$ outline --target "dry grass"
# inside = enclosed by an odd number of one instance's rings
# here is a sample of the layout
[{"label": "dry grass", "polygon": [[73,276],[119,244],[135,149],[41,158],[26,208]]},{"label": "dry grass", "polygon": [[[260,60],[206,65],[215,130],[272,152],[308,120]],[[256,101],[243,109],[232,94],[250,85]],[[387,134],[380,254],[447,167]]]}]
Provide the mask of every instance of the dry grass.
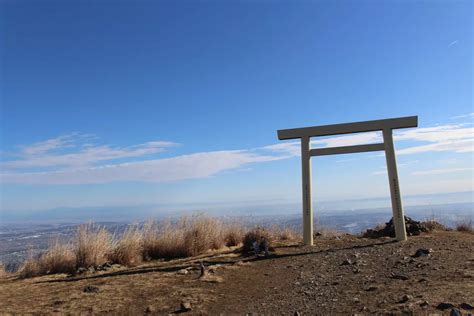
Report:
[{"label": "dry grass", "polygon": [[4,278],[4,277],[8,276],[9,273],[6,270],[5,266],[0,262],[0,278]]},{"label": "dry grass", "polygon": [[18,270],[18,273],[20,277],[25,278],[33,277],[39,275],[41,270],[40,269],[39,258],[38,256],[34,256],[32,251],[30,248],[28,256],[23,262],[20,266]]},{"label": "dry grass", "polygon": [[184,228],[184,243],[186,250],[187,256],[195,256],[204,253],[209,250],[220,249],[225,245],[224,234],[224,226],[222,222],[216,219],[201,215],[197,215],[186,221]]},{"label": "dry grass", "polygon": [[470,233],[474,233],[473,225],[472,220],[467,220],[457,223],[456,228],[457,231],[462,232]]},{"label": "dry grass", "polygon": [[123,235],[119,239],[114,241],[113,249],[109,256],[110,263],[115,263],[123,265],[132,266],[136,265],[142,262],[143,256],[143,247],[144,249],[143,240],[143,233],[139,226],[134,225],[127,228]]},{"label": "dry grass", "polygon": [[167,221],[159,225],[153,221],[147,222],[144,227],[143,238],[143,257],[148,260],[157,259],[167,259],[185,257],[186,253],[184,249],[184,231],[181,223],[175,224],[173,225],[171,222]]},{"label": "dry grass", "polygon": [[225,235],[224,226],[221,221],[202,215],[197,215],[190,217],[184,217],[174,224],[168,221],[160,225],[153,222],[148,222],[144,228],[144,238],[143,247],[144,257],[148,259],[169,259],[194,256],[204,253],[209,250],[222,248],[225,244]]},{"label": "dry grass", "polygon": [[447,227],[435,220],[433,219],[429,219],[431,220],[428,220],[421,222],[422,225],[428,229],[428,231],[445,231],[449,230]]},{"label": "dry grass", "polygon": [[112,238],[109,232],[105,228],[91,222],[79,226],[77,230],[75,238],[73,242],[73,248],[75,256],[76,268],[82,267],[86,268],[91,267],[96,267],[107,262],[109,257],[112,252]]},{"label": "dry grass", "polygon": [[287,227],[282,228],[278,225],[274,225],[267,229],[269,236],[271,240],[288,241],[296,241],[301,239],[300,234],[295,231],[294,229]]},{"label": "dry grass", "polygon": [[57,240],[51,244],[47,251],[34,257],[32,251],[18,271],[20,276],[29,277],[46,274],[61,273],[73,273],[79,268],[97,267],[107,263],[116,263],[127,266],[134,266],[145,260],[182,258],[200,255],[209,251],[243,244],[244,252],[253,250],[255,240],[260,245],[267,247],[272,240],[295,240],[299,238],[298,234],[289,228],[282,229],[275,226],[271,229],[255,228],[247,233],[241,224],[225,224],[218,219],[199,214],[192,216],[180,218],[177,222],[165,221],[159,224],[153,221],[149,221],[142,226],[132,225],[118,238],[114,238],[105,228],[91,222],[79,226],[73,239],[68,243],[61,243]]},{"label": "dry grass", "polygon": [[38,261],[39,269],[39,274],[69,273],[74,271],[76,259],[74,253],[70,244],[65,244],[56,239],[50,246],[47,251],[40,256]]}]

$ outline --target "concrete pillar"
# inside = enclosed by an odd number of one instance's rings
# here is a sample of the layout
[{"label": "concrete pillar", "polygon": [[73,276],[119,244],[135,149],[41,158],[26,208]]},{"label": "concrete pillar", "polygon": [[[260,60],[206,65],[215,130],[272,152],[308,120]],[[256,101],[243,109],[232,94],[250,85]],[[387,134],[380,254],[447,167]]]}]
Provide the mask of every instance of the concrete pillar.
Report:
[{"label": "concrete pillar", "polygon": [[311,193],[311,166],[310,143],[310,137],[301,137],[301,150],[302,172],[302,194],[303,216],[303,239],[305,245],[313,245],[313,213]]},{"label": "concrete pillar", "polygon": [[383,131],[383,135],[385,147],[385,153],[387,166],[388,176],[390,188],[393,217],[394,227],[395,225],[396,239],[402,241],[407,240],[406,229],[405,225],[404,216],[399,185],[398,175],[395,152],[392,133],[392,129],[386,127]]}]

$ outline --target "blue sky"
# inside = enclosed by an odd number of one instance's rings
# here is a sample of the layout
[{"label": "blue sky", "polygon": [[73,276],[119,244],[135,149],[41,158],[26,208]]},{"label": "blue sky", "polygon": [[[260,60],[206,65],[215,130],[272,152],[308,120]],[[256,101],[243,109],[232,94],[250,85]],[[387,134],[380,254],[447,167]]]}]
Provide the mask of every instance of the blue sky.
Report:
[{"label": "blue sky", "polygon": [[[229,1],[20,1],[4,0],[0,2],[1,14],[1,148],[1,211],[36,210],[60,207],[114,206],[168,203],[172,204],[256,201],[300,201],[300,165],[297,143],[277,141],[276,129],[414,115],[419,115],[419,129],[398,130],[396,137],[402,195],[473,191],[474,110],[473,97],[473,6],[471,1],[410,2],[406,1]],[[389,193],[383,153],[366,153],[312,159],[315,200],[330,200],[383,197]],[[344,138],[315,139],[314,146],[377,142],[377,134],[361,134]]]}]

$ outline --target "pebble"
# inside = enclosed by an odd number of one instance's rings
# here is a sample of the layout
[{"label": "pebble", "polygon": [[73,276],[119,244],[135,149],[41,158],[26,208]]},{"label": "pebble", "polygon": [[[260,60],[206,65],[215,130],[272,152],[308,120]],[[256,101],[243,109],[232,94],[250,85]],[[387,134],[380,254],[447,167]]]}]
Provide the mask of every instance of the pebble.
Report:
[{"label": "pebble", "polygon": [[442,310],[448,309],[450,308],[454,308],[454,305],[450,303],[449,303],[441,302],[443,303],[439,303],[436,308]]},{"label": "pebble", "polygon": [[430,256],[433,251],[432,249],[420,248],[419,248],[412,257],[416,258],[417,257],[423,257]]},{"label": "pebble", "polygon": [[97,293],[99,292],[99,288],[95,286],[90,285],[86,286],[83,290],[83,292],[88,293]]},{"label": "pebble", "polygon": [[188,302],[182,302],[180,306],[180,311],[183,312],[189,311],[193,308],[191,308],[191,304]]},{"label": "pebble", "polygon": [[450,315],[451,316],[462,316],[462,314],[459,309],[455,308],[453,308],[452,310],[451,308]]}]

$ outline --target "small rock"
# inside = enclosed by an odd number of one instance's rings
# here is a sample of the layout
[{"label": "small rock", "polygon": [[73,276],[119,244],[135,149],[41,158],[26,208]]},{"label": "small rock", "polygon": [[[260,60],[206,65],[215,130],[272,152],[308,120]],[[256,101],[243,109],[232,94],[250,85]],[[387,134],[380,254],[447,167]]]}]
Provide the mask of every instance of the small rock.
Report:
[{"label": "small rock", "polygon": [[145,313],[154,313],[158,310],[153,306],[147,306],[146,310],[145,308]]},{"label": "small rock", "polygon": [[372,286],[368,288],[367,287],[366,291],[374,291],[378,289],[376,286]]},{"label": "small rock", "polygon": [[462,316],[462,315],[461,311],[457,308],[453,308],[452,310],[451,308],[450,315],[451,316]]},{"label": "small rock", "polygon": [[473,310],[474,308],[473,306],[467,303],[463,303],[459,305],[459,307],[465,310]]},{"label": "small rock", "polygon": [[419,306],[424,308],[429,306],[429,302],[425,300],[426,301],[421,302],[419,305]]},{"label": "small rock", "polygon": [[178,271],[177,274],[182,275],[186,275],[190,272],[186,269],[182,269]]},{"label": "small rock", "polygon": [[430,256],[433,251],[432,249],[421,248],[419,249],[418,249],[412,257],[416,258],[417,257],[423,257]]},{"label": "small rock", "polygon": [[88,293],[97,293],[99,292],[99,288],[95,286],[87,285],[89,286],[86,286],[83,290],[83,292]]},{"label": "small rock", "polygon": [[301,316],[300,312],[296,311],[295,311],[293,315],[296,316]]},{"label": "small rock", "polygon": [[402,274],[396,273],[391,273],[391,278],[396,279],[403,280],[407,280],[410,278],[407,276]]},{"label": "small rock", "polygon": [[87,269],[83,267],[79,267],[76,272],[76,274],[81,274],[86,272],[87,270]]},{"label": "small rock", "polygon": [[402,303],[408,302],[409,301],[413,299],[413,297],[414,296],[410,295],[405,294],[400,301]]},{"label": "small rock", "polygon": [[443,303],[439,303],[436,308],[442,310],[448,309],[450,308],[454,308],[454,305],[450,303],[449,303],[441,302]]},{"label": "small rock", "polygon": [[353,265],[353,262],[349,259],[345,259],[341,264],[341,266],[344,265]]},{"label": "small rock", "polygon": [[180,311],[183,312],[189,311],[193,308],[191,308],[191,304],[188,302],[182,302],[180,306]]},{"label": "small rock", "polygon": [[96,272],[96,271],[95,267],[92,266],[88,268],[88,272],[92,273]]}]

